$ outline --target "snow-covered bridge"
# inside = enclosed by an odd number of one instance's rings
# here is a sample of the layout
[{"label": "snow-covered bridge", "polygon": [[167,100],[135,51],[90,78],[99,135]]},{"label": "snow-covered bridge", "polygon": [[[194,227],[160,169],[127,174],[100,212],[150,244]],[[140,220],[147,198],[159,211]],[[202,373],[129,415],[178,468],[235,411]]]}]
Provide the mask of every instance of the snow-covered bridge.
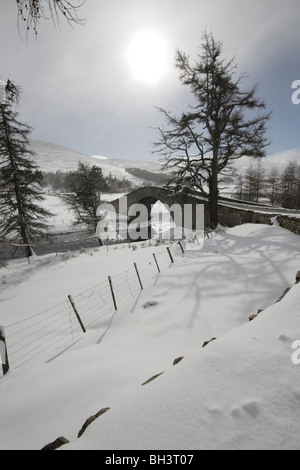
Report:
[{"label": "snow-covered bridge", "polygon": [[161,202],[170,213],[176,225],[193,230],[203,230],[205,226],[209,226],[209,214],[207,201],[198,197],[196,198],[184,193],[176,193],[169,189],[151,186],[148,187],[142,187],[127,194],[109,203],[102,204],[99,208],[99,214],[106,210],[110,212],[115,211],[116,214],[127,217],[129,223],[136,219],[138,214],[139,223],[149,223],[149,231],[151,231],[151,227],[152,211],[157,202]]},{"label": "snow-covered bridge", "polygon": [[[208,202],[206,198],[196,195],[192,195],[181,192],[176,192],[166,188],[151,186],[139,188],[123,196],[108,203],[102,204],[99,208],[99,213],[106,210],[113,211],[120,216],[125,216],[129,223],[136,218],[144,207],[143,216],[139,216],[139,222],[147,222],[151,221],[151,214],[153,207],[157,202],[161,202],[171,214],[176,225],[188,228],[194,230],[200,230],[210,226],[210,222]],[[220,198],[219,207],[219,223],[225,226],[231,227],[245,223],[258,223],[269,224],[271,219],[276,216],[288,212],[290,216],[292,211],[286,211],[283,209],[259,205],[256,206],[239,201]],[[184,217],[188,206],[190,211],[190,217]],[[199,217],[200,211],[202,219],[200,224]],[[151,231],[151,224],[149,224],[149,231]],[[175,208],[180,208],[177,212]]]}]

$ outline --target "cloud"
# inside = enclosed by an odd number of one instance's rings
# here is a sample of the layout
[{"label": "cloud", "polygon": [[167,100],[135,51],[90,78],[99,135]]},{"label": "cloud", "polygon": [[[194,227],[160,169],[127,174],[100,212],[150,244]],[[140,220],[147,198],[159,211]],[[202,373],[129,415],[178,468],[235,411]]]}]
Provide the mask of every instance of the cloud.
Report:
[{"label": "cloud", "polygon": [[[269,155],[262,160],[262,165],[268,174],[273,168],[277,168],[281,174],[290,162],[298,162],[300,165],[300,148],[298,149],[292,149],[277,153]],[[235,161],[234,166],[236,170],[237,170],[239,174],[243,174],[252,163],[255,165],[255,160],[248,157],[243,157]]]},{"label": "cloud", "polygon": [[[236,55],[239,70],[250,74],[250,85],[257,81],[263,84],[259,89],[260,95],[268,94],[270,108],[275,103],[276,111],[276,137],[273,150],[281,147],[280,127],[289,124],[289,145],[297,147],[299,124],[283,111],[277,96],[283,94],[285,84],[300,78],[296,76],[292,64],[300,62],[295,59],[300,38],[298,23],[299,0],[253,0],[249,2],[238,0],[153,0],[148,2],[139,0],[115,0],[108,2],[89,0],[82,7],[81,16],[87,19],[85,27],[77,26],[71,28],[62,19],[60,28],[55,29],[50,21],[40,21],[37,42],[32,34],[26,44],[26,32],[19,28],[24,36],[21,40],[17,27],[17,12],[15,0],[1,0],[0,35],[0,79],[12,78],[24,88],[24,98],[21,104],[22,116],[34,127],[34,138],[48,141],[86,153],[139,159],[150,158],[152,148],[149,142],[149,127],[160,125],[159,116],[154,110],[154,106],[160,106],[176,113],[184,111],[191,100],[189,90],[180,84],[174,65],[175,49],[180,48],[193,58],[197,55],[204,29],[212,31],[217,40],[223,41],[225,56],[230,58]],[[134,81],[127,58],[127,53],[130,42],[135,33],[145,29],[161,34],[168,45],[168,61],[165,76],[155,88]],[[297,110],[291,108],[294,117]],[[283,61],[288,57],[292,58],[287,62]]]},{"label": "cloud", "polygon": [[293,162],[298,162],[300,165],[300,148],[298,149],[292,149],[274,154],[269,156],[269,157],[264,160],[264,166],[269,170],[273,168],[271,167],[276,167],[280,171],[284,170],[288,164],[288,163]]}]

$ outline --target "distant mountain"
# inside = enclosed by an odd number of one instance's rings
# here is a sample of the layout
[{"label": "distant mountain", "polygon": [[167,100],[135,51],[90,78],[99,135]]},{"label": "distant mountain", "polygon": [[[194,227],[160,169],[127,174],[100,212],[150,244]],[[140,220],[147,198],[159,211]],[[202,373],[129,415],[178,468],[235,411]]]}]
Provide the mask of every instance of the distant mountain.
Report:
[{"label": "distant mountain", "polygon": [[47,172],[55,172],[59,170],[63,172],[73,171],[77,169],[78,162],[87,163],[101,167],[105,176],[111,175],[121,180],[124,178],[137,183],[142,181],[142,180],[125,171],[128,168],[135,168],[144,169],[155,173],[158,172],[162,172],[162,168],[161,163],[141,161],[136,161],[117,159],[108,159],[104,157],[96,156],[89,156],[54,144],[31,139],[30,144],[31,149],[37,154],[36,162],[42,171]]}]

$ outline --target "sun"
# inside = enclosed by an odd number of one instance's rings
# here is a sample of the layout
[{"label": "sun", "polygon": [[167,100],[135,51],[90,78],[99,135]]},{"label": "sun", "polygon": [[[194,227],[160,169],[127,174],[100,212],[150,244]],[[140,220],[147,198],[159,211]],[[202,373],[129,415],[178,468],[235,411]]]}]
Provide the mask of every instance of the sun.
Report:
[{"label": "sun", "polygon": [[128,49],[128,59],[132,72],[134,78],[148,84],[156,84],[163,76],[165,74],[167,61],[167,50],[165,40],[159,35],[150,31],[144,31],[136,34],[133,38]]}]

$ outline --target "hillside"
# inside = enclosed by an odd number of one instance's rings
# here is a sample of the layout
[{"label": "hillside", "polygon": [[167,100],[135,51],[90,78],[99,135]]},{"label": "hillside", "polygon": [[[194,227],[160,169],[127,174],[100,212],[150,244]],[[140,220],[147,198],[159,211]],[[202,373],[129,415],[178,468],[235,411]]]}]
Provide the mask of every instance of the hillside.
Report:
[{"label": "hillside", "polygon": [[110,174],[120,180],[126,179],[134,182],[139,185],[143,180],[134,176],[126,171],[126,168],[135,168],[144,169],[153,172],[161,172],[161,164],[153,162],[136,161],[117,159],[109,159],[102,157],[88,156],[66,148],[50,143],[43,142],[36,140],[31,140],[31,149],[37,154],[37,163],[43,172],[55,172],[59,170],[63,172],[72,171],[76,170],[79,162],[100,166],[102,168],[104,176],[108,176]]}]

